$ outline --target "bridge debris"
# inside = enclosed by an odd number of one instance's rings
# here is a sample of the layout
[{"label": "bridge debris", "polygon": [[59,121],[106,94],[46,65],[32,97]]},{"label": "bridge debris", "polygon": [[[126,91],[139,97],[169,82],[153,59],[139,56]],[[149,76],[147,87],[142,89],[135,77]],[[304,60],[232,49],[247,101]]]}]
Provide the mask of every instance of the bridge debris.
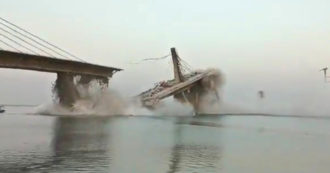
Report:
[{"label": "bridge debris", "polygon": [[217,100],[220,100],[219,95],[217,90],[221,83],[222,83],[222,79],[219,71],[214,69],[201,70],[197,71],[191,71],[183,75],[182,69],[182,65],[181,60],[177,54],[175,48],[171,49],[172,58],[174,69],[174,79],[165,81],[158,82],[154,87],[138,95],[143,105],[148,108],[153,109],[161,100],[171,96],[174,96],[175,99],[183,103],[189,103],[194,107],[195,113],[199,113],[201,110],[201,97],[208,93],[212,92],[216,96]]}]

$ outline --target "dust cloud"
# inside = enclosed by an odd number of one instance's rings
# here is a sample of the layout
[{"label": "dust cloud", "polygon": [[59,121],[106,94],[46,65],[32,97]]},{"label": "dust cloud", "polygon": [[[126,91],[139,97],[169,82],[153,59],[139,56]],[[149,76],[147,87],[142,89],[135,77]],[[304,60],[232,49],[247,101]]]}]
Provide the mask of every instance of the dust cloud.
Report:
[{"label": "dust cloud", "polygon": [[[114,89],[106,87],[96,80],[92,80],[87,84],[81,84],[78,82],[74,82],[74,83],[78,97],[71,107],[62,106],[59,102],[57,97],[56,89],[53,90],[54,94],[54,99],[52,103],[50,103],[38,106],[35,111],[37,114],[52,115],[98,115],[102,116],[123,115],[176,115],[181,116],[190,115],[194,115],[194,108],[189,104],[183,104],[174,99],[165,99],[152,110],[143,107],[138,98],[128,98],[117,92]],[[219,102],[219,96],[218,91],[223,84],[222,76],[219,70],[213,69],[208,69],[213,71],[213,75],[202,80],[200,85],[203,87],[203,94],[202,101],[206,103],[201,104],[204,110],[212,110],[212,113],[217,112],[216,105],[211,103]],[[214,107],[210,107],[211,104]]]},{"label": "dust cloud", "polygon": [[[92,80],[88,85],[75,82],[77,95],[79,95],[79,99],[75,101],[72,107],[65,107],[58,103],[58,100],[55,96],[53,102],[41,105],[35,109],[35,113],[46,115],[75,115],[86,116],[90,115],[105,116],[124,115],[129,116],[133,115],[154,116],[192,116],[196,113],[192,104],[188,102],[183,102],[172,97],[163,100],[151,110],[144,107],[143,106],[139,99],[131,97],[124,97],[122,93],[117,92],[112,88],[106,87],[96,80]],[[200,94],[198,114],[222,114],[231,113],[258,112],[255,110],[247,109],[224,102],[223,97],[222,89],[225,83],[224,76],[219,69],[212,68],[205,70],[199,70],[195,72],[203,72],[207,71],[212,74],[204,78],[200,82],[196,90],[192,92],[199,92]]]},{"label": "dust cloud", "polygon": [[60,104],[59,91],[61,91],[60,94],[69,93],[72,97],[72,93],[66,91],[62,91],[57,88],[58,84],[55,82],[53,89],[53,101],[39,106],[35,108],[34,112],[37,114],[49,115],[72,116],[87,116],[92,115],[103,116],[126,115],[152,115],[152,112],[145,108],[134,98],[126,98],[124,97],[113,89],[108,87],[103,83],[98,80],[92,80],[86,84],[87,83],[79,83],[80,79],[79,77],[75,77],[73,83],[75,90],[77,96],[72,106],[63,106],[63,104]]},{"label": "dust cloud", "polygon": [[[72,116],[86,116],[90,115],[105,116],[124,115],[129,116],[133,115],[154,116],[193,116],[195,112],[193,105],[189,103],[184,103],[177,100],[172,97],[163,100],[152,110],[145,108],[141,102],[138,99],[130,97],[124,97],[125,93],[119,93],[113,88],[103,87],[98,81],[91,81],[89,85],[77,85],[77,91],[80,97],[73,105],[71,108],[61,106],[56,100],[39,106],[33,111],[35,114]],[[302,99],[294,101],[290,104],[279,104],[273,98],[276,93],[266,92],[266,97],[262,99],[257,95],[257,89],[255,95],[255,99],[248,99],[244,98],[239,102],[231,102],[225,97],[223,88],[225,83],[224,75],[217,69],[207,69],[213,71],[213,75],[202,80],[201,83],[202,90],[199,90],[202,94],[200,98],[199,114],[244,114],[248,113],[267,114],[281,114],[292,115],[296,114],[301,115],[328,115],[329,109],[326,101],[329,97],[329,95],[317,95],[304,102],[307,99]]]}]

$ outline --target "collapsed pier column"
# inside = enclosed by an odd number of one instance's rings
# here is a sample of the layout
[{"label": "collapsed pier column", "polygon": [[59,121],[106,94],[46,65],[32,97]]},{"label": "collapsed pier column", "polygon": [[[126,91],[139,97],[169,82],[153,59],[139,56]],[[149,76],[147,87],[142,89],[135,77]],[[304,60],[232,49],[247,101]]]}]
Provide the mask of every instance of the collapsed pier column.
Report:
[{"label": "collapsed pier column", "polygon": [[70,73],[61,72],[57,72],[57,77],[54,88],[56,94],[59,102],[60,104],[67,107],[71,107],[78,98],[79,100],[79,94],[74,83],[74,75]]},{"label": "collapsed pier column", "polygon": [[91,85],[91,81],[97,81],[97,84],[102,87],[101,88],[105,89],[108,87],[109,79],[106,77],[95,76],[89,75],[79,75],[70,73],[61,72],[57,73],[57,77],[53,90],[54,94],[55,94],[59,104],[66,107],[72,107],[75,102],[80,99],[84,97],[85,96],[80,94],[78,90],[78,87],[83,87],[87,90]]}]

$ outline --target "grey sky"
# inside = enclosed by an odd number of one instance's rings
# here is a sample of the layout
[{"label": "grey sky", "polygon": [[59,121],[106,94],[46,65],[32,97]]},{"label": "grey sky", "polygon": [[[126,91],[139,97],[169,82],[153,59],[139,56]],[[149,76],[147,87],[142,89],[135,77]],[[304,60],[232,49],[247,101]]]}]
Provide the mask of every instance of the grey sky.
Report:
[{"label": "grey sky", "polygon": [[[90,62],[124,68],[126,72],[118,73],[113,80],[112,87],[127,95],[132,95],[141,91],[159,80],[168,78],[171,73],[167,60],[154,63],[149,62],[138,65],[130,65],[129,62],[134,62],[144,58],[160,57],[169,53],[169,48],[175,46],[178,50],[180,56],[196,68],[202,68],[213,67],[221,69],[225,75],[226,83],[224,89],[225,99],[234,103],[246,103],[255,99],[258,89],[264,89],[268,97],[278,104],[287,106],[298,102],[307,105],[311,102],[316,103],[330,97],[329,86],[323,85],[320,68],[330,64],[330,33],[330,1],[326,0],[230,0],[199,1],[185,0],[177,1],[171,0],[163,1],[141,0],[120,1],[104,0],[93,1],[89,0],[59,0],[55,1],[35,0],[1,0],[0,5],[0,16],[66,49],[79,55]],[[54,75],[31,72],[7,70],[1,70],[1,80],[5,78],[5,83],[0,86],[1,102],[14,101],[10,97],[18,93],[22,94],[25,102],[30,99],[39,102],[47,100],[49,96],[46,92],[50,86],[49,81],[54,80]],[[23,87],[17,85],[24,85],[27,95],[20,91]],[[32,84],[25,84],[25,81],[36,81]]]}]

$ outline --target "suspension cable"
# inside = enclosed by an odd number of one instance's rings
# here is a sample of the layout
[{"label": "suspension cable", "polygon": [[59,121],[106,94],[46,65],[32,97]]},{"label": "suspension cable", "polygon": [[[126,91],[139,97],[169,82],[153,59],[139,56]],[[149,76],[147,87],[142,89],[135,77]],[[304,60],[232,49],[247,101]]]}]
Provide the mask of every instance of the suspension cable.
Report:
[{"label": "suspension cable", "polygon": [[41,55],[31,49],[23,45],[12,39],[7,36],[0,33],[0,35],[11,41],[16,44],[26,49],[35,54],[39,55]]},{"label": "suspension cable", "polygon": [[42,49],[38,48],[38,47],[33,45],[27,41],[12,33],[0,27],[0,31],[1,30],[14,37],[27,44],[30,46],[31,46],[36,49],[38,49],[38,50],[43,52],[52,57],[55,57],[53,55],[47,52]]},{"label": "suspension cable", "polygon": [[42,43],[41,43],[33,38],[25,34],[24,34],[17,30],[1,22],[0,23],[0,24],[4,26],[14,32],[21,35],[22,36],[28,39],[41,46],[53,52],[53,53],[57,53],[56,54],[61,56],[62,57],[67,58],[65,59],[69,59],[71,60],[71,58],[69,58],[69,57],[62,54],[55,50],[50,47],[47,46]]},{"label": "suspension cable", "polygon": [[81,61],[86,62],[86,61],[80,58],[65,50],[45,40],[39,37],[24,29],[12,23],[7,20],[0,17],[0,21],[1,20],[17,28],[35,38],[36,38],[41,41],[61,51]]},{"label": "suspension cable", "polygon": [[[0,42],[9,47],[21,53],[23,52],[13,46],[2,40],[0,40]],[[4,50],[6,49],[1,49]]]}]

